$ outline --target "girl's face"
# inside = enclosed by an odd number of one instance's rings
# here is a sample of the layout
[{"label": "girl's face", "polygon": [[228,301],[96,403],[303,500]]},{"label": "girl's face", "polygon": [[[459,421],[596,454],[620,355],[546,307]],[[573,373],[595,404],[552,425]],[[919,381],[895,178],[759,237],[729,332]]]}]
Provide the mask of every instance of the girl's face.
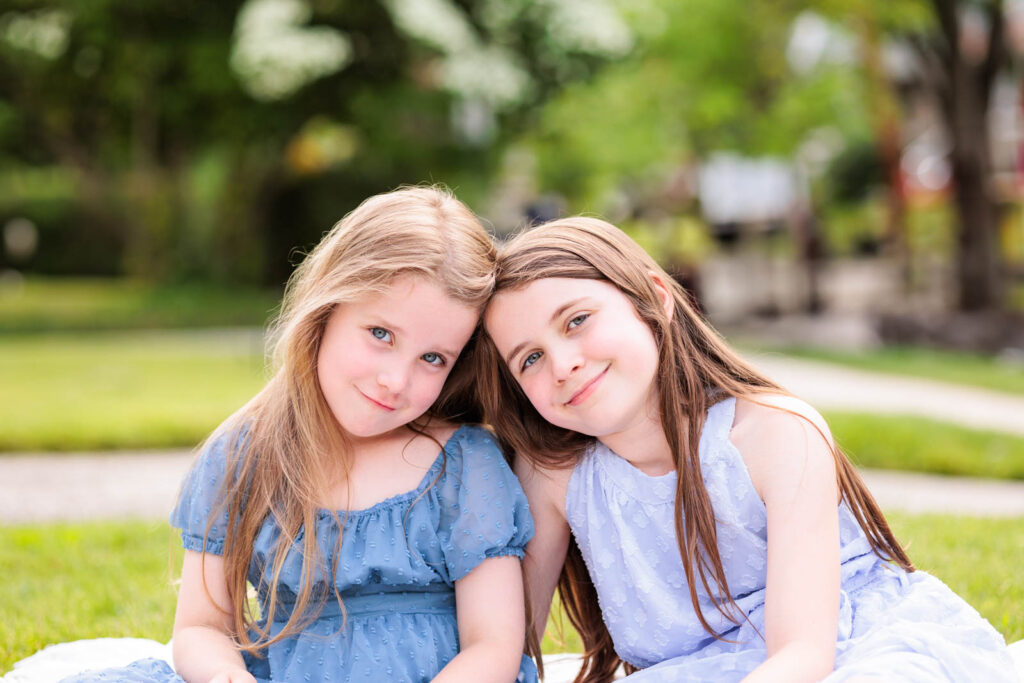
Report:
[{"label": "girl's face", "polygon": [[455,361],[470,337],[479,317],[477,309],[451,298],[436,284],[420,276],[398,276],[383,294],[371,294],[353,302],[336,305],[327,321],[318,353],[317,374],[321,389],[336,420],[354,438],[370,438],[385,435],[419,417],[434,403]]},{"label": "girl's face", "polygon": [[630,300],[615,286],[605,281],[567,278],[538,279],[521,288],[501,291],[492,299],[485,314],[485,326],[510,371],[540,415],[554,425],[606,440],[617,435],[627,435],[658,421],[656,381],[658,350],[650,328],[640,319]]}]

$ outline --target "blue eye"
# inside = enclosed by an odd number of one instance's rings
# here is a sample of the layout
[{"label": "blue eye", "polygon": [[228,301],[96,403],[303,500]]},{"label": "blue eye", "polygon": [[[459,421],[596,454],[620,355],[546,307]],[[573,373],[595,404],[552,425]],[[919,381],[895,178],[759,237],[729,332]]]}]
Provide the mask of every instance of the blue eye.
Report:
[{"label": "blue eye", "polygon": [[390,332],[384,328],[377,327],[373,327],[368,330],[376,339],[386,342],[390,343],[392,336]]},{"label": "blue eye", "polygon": [[590,314],[579,314],[569,320],[567,328],[574,329],[583,323],[587,319],[588,319]]},{"label": "blue eye", "polygon": [[536,351],[531,353],[525,357],[521,366],[521,371],[525,370],[534,364],[541,357],[541,353]]},{"label": "blue eye", "polygon": [[420,357],[429,364],[437,366],[442,367],[446,364],[444,358],[440,354],[432,352],[428,352]]}]

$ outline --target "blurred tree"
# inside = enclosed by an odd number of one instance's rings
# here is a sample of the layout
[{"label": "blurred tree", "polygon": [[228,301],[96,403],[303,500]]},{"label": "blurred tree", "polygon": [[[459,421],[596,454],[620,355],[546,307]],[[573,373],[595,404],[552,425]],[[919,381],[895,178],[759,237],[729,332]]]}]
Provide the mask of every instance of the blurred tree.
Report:
[{"label": "blurred tree", "polygon": [[[992,180],[993,171],[990,153],[991,136],[989,110],[994,84],[999,73],[1010,66],[1006,35],[1005,8],[1002,0],[896,0],[882,3],[875,0],[818,0],[819,7],[837,17],[852,18],[867,27],[863,32],[869,35],[878,29],[892,40],[913,46],[920,65],[920,84],[928,91],[941,115],[951,147],[949,160],[952,168],[954,201],[957,217],[956,265],[960,310],[994,309],[1002,304],[1003,293],[1003,266],[999,252],[998,227],[998,201]],[[879,136],[887,166],[896,164],[883,126]],[[898,174],[889,173],[894,182],[898,183]]]},{"label": "blurred tree", "polygon": [[1006,43],[1003,0],[930,0],[940,30],[908,36],[917,49],[925,68],[925,84],[936,95],[952,145],[950,156],[958,221],[957,238],[957,266],[959,285],[959,308],[967,311],[998,307],[1003,301],[1003,264],[1000,256],[998,234],[999,212],[992,179],[993,170],[990,152],[990,103],[996,76],[1009,65]]},{"label": "blurred tree", "polygon": [[785,49],[794,19],[807,3],[801,2],[748,3],[741,0],[689,0],[684,3],[654,0],[633,9],[632,21],[640,46],[630,58],[607,66],[592,80],[573,85],[545,108],[538,126],[528,137],[539,157],[543,185],[561,190],[579,204],[606,211],[624,188],[663,183],[683,168],[717,151],[733,151],[754,156],[797,156],[811,134],[829,128],[832,137],[863,136],[868,127],[861,82],[850,65],[830,65],[803,76],[794,74]]},{"label": "blurred tree", "polygon": [[365,196],[411,182],[446,181],[472,199],[481,189],[507,133],[528,120],[535,106],[564,83],[590,75],[599,64],[632,48],[632,36],[610,8],[599,2],[400,0],[249,0],[158,2],[147,0],[9,0],[0,19],[0,162],[6,169],[70,168],[78,204],[86,209],[74,231],[105,230],[119,234],[125,273],[150,278],[212,277],[220,280],[279,283],[289,272],[289,251],[315,243],[324,229]]},{"label": "blurred tree", "polygon": [[[818,0],[750,3],[739,0],[652,0],[631,5],[632,24],[640,45],[630,57],[605,67],[592,79],[572,85],[547,106],[525,140],[536,153],[542,186],[562,192],[580,206],[612,212],[623,196],[663,182],[676,170],[721,149],[752,155],[780,155],[810,161],[829,157],[811,149],[821,143],[837,151],[848,141],[874,140],[880,173],[888,188],[885,238],[892,251],[906,259],[901,161],[901,115],[896,86],[886,64],[887,50],[895,41],[914,45],[924,68],[924,82],[941,112],[950,142],[957,217],[957,279],[962,310],[998,307],[1002,289],[997,234],[997,199],[993,191],[988,108],[995,77],[1008,66],[1003,0]],[[835,25],[810,66],[801,66],[785,48],[795,26],[810,13],[833,20]]]}]

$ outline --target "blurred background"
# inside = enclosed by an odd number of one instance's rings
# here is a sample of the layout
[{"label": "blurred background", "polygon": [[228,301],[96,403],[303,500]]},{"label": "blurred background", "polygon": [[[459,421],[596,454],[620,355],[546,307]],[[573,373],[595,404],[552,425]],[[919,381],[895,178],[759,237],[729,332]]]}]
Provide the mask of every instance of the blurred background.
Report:
[{"label": "blurred background", "polygon": [[[52,460],[51,452],[102,452],[126,465],[137,449],[190,448],[259,389],[266,378],[262,333],[292,269],[327,229],[367,196],[406,184],[444,183],[475,210],[499,237],[531,223],[579,212],[604,217],[627,230],[687,287],[709,319],[743,350],[772,363],[784,384],[824,408],[841,443],[857,462],[868,467],[1009,480],[1024,476],[1024,315],[1024,0],[177,0],[4,0],[0,8],[0,463],[40,464],[27,476],[45,484],[73,460]],[[0,610],[0,671],[48,642],[92,635],[168,636],[173,595],[166,585],[166,525],[58,510],[61,494],[24,494],[0,512]],[[925,559],[1012,639],[1024,637],[1021,515],[1008,520],[897,516],[900,531],[918,536]],[[849,393],[832,370],[856,371],[864,383],[903,378],[941,405],[933,410],[874,405],[883,390],[853,405],[823,400]],[[1003,420],[959,420],[968,405]],[[818,381],[802,385],[793,367]],[[156,567],[131,564],[156,555]],[[126,591],[138,606],[125,613]]]},{"label": "blurred background", "polygon": [[[1018,0],[827,0],[792,2],[625,0],[250,0],[246,2],[191,2],[7,0],[0,21],[0,256],[5,300],[88,275],[90,284],[160,289],[169,296],[188,288],[247,291],[279,288],[305,248],[364,197],[408,183],[437,182],[451,187],[500,233],[566,213],[589,212],[623,225],[686,282],[712,318],[723,323],[799,312],[891,316],[880,334],[994,352],[1024,344],[1009,324],[1024,307],[1024,114],[1020,73],[1024,59],[1024,4]],[[975,335],[928,328],[928,320],[981,310],[990,314]],[[49,325],[23,311],[2,323],[9,331]],[[97,314],[83,328],[129,324]],[[263,322],[240,312],[225,322]],[[181,325],[200,324],[182,313]]]}]

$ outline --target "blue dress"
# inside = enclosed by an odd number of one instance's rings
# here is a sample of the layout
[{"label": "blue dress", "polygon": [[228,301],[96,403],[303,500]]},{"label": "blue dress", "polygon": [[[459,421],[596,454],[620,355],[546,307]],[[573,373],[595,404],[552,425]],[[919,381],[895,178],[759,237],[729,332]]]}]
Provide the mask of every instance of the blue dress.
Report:
[{"label": "blue dress", "polygon": [[[338,513],[344,530],[338,563],[329,571],[344,603],[345,619],[333,598],[301,633],[264,649],[264,658],[243,654],[248,669],[259,681],[429,682],[459,652],[454,585],[487,558],[499,556],[523,556],[525,544],[533,536],[533,524],[524,493],[489,432],[478,426],[462,426],[450,438],[417,488],[365,509]],[[205,530],[225,477],[225,437],[213,441],[188,473],[170,523],[181,530],[185,549],[202,552]],[[164,661],[143,659],[124,668],[91,671],[66,681],[182,681]],[[256,536],[249,576],[262,608],[271,587],[260,581],[259,566],[264,566],[281,530],[269,517]],[[302,529],[283,567],[277,593],[287,615],[289,598],[294,602],[300,584]],[[325,558],[329,558],[340,530],[332,514],[324,509],[317,517],[317,538]],[[206,553],[223,554],[227,514],[214,521],[205,545]],[[524,656],[518,681],[536,681],[536,671],[531,660]],[[270,625],[271,634],[279,633],[286,618],[279,607],[280,620]]]},{"label": "blue dress", "polygon": [[[697,587],[703,614],[711,626],[732,643],[714,639],[702,628],[693,609],[677,545],[674,525],[675,471],[659,477],[648,476],[598,442],[575,467],[568,486],[565,512],[598,594],[602,614],[621,660],[643,669],[626,678],[641,683],[740,680],[766,659],[764,617],[767,555],[767,522],[765,508],[751,481],[741,455],[729,440],[736,400],[727,398],[711,407],[700,440],[701,469],[715,514],[719,550],[731,595],[747,618],[740,626],[724,618],[712,604],[707,592]],[[824,680],[833,683],[861,675],[896,681],[1016,681],[1016,676],[1003,638],[987,621],[939,580],[921,571],[908,573],[876,557],[846,503],[839,506],[841,569],[841,597],[835,671]]]}]

